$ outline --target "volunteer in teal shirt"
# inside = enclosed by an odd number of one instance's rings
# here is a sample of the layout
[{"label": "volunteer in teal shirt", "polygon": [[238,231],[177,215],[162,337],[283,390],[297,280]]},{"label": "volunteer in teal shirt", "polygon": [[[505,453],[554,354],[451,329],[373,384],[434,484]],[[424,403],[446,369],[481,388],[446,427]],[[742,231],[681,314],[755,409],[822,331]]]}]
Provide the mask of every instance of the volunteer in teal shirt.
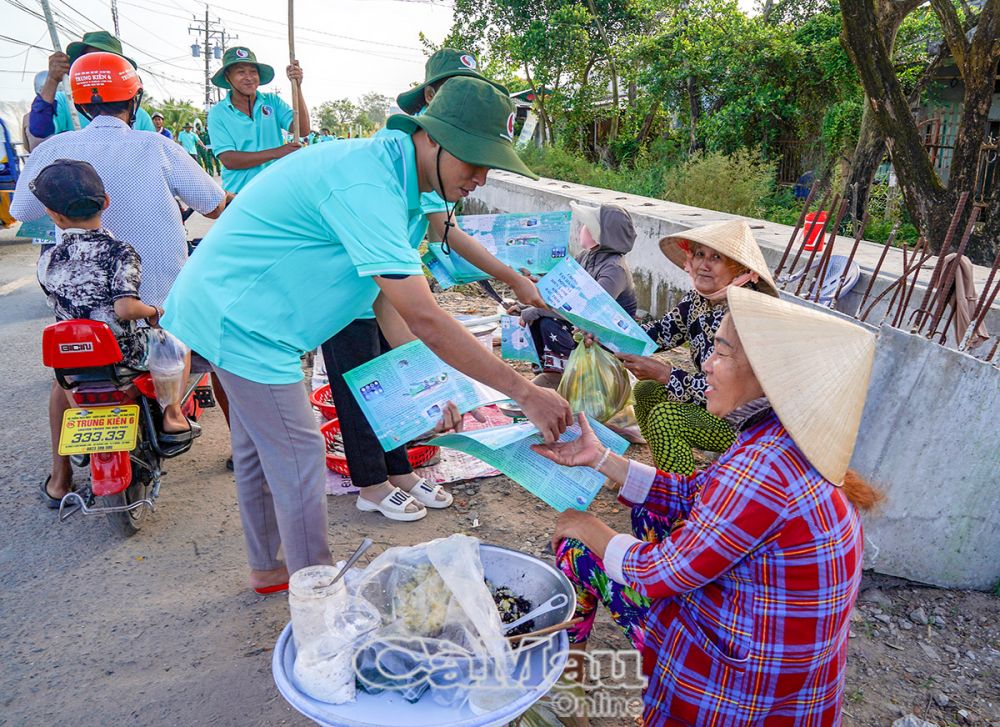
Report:
[{"label": "volunteer in teal shirt", "polygon": [[184,125],[183,129],[178,135],[178,141],[187,153],[194,158],[197,163],[198,160],[198,148],[199,140],[192,130],[193,128],[192,124],[188,123]]},{"label": "volunteer in teal shirt", "polygon": [[[353,484],[360,489],[357,504],[363,511],[374,508],[390,519],[400,521],[416,521],[426,516],[428,509],[443,509],[452,505],[453,497],[439,486],[432,486],[412,471],[405,445],[384,453],[378,440],[343,377],[344,373],[381,355],[386,349],[371,311],[332,336],[322,348],[333,400],[337,410],[345,455]],[[399,96],[400,108],[418,108],[414,116],[421,116],[437,90],[451,78],[466,76],[489,82],[478,73],[475,57],[469,53],[446,48],[435,53],[426,63],[424,84]],[[499,261],[469,235],[456,227],[450,230],[449,241],[452,249],[492,275],[507,282],[521,301],[527,305],[537,305],[541,300],[533,281]],[[432,241],[442,241],[450,208],[439,194],[432,190],[421,194],[422,224],[420,237],[410,241],[419,246],[429,220]],[[491,84],[505,94],[506,90],[496,84]],[[385,505],[386,497],[393,506]]]},{"label": "volunteer in teal shirt", "polygon": [[[215,154],[222,166],[221,178],[223,189],[233,193],[241,192],[249,182],[273,162],[300,148],[298,140],[284,143],[283,131],[293,132],[293,109],[275,93],[258,93],[259,86],[269,84],[274,78],[273,67],[258,62],[253,52],[245,47],[234,47],[226,51],[222,66],[212,77],[213,84],[229,91],[226,98],[212,108],[208,115],[208,127]],[[299,99],[300,136],[307,137],[310,132],[309,111],[300,92]],[[302,71],[297,62],[285,69],[289,80],[302,82]]]},{"label": "volunteer in teal shirt", "polygon": [[[174,284],[165,307],[171,313],[166,320],[171,331],[212,363],[246,379],[267,384],[289,384],[303,380],[300,357],[371,307],[379,291],[372,276],[390,274],[421,275],[421,262],[411,239],[425,230],[411,137],[400,132],[386,132],[376,138],[344,144],[317,145],[260,175],[263,183],[246,188],[208,232]],[[295,193],[276,195],[276,188]],[[273,332],[273,336],[263,337],[261,331]]]},{"label": "volunteer in teal shirt", "polygon": [[[410,240],[421,218],[420,193],[434,190],[453,203],[485,183],[489,169],[498,168],[534,177],[514,151],[512,142],[513,106],[509,98],[482,81],[465,78],[446,84],[420,119],[394,114],[386,124],[390,131],[371,139],[316,145],[264,171],[236,198],[179,275],[164,305],[162,325],[213,364],[228,396],[237,491],[250,567],[250,585],[262,593],[287,588],[288,573],[309,565],[331,562],[325,500],[325,446],[303,385],[299,358],[374,305],[381,329],[394,346],[419,338],[448,364],[513,398],[549,443],[573,423],[568,404],[557,393],[535,387],[486,350],[434,300]],[[461,420],[454,407],[448,407],[441,426],[453,426]],[[371,504],[371,511],[392,506],[392,502]]]},{"label": "volunteer in teal shirt", "polygon": [[[407,90],[397,96],[397,103],[402,110],[417,117],[421,116],[437,92],[449,79],[459,77],[473,77],[489,83],[505,95],[509,95],[505,87],[481,75],[478,62],[474,54],[468,51],[446,47],[440,49],[430,56],[425,65],[425,79],[423,83]],[[546,307],[531,278],[511,268],[498,260],[473,238],[457,227],[450,231],[448,239],[450,247],[471,263],[494,278],[507,284],[519,302],[526,306]],[[433,242],[441,242],[445,236],[445,224],[449,215],[449,207],[437,193],[432,191],[423,195],[421,203],[429,222],[429,239]]]}]

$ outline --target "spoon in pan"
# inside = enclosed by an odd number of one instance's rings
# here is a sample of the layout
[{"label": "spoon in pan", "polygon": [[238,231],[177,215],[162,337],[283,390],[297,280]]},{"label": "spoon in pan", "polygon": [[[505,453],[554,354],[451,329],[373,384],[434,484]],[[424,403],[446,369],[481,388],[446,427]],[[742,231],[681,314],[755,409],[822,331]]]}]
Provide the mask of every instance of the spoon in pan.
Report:
[{"label": "spoon in pan", "polygon": [[568,604],[570,598],[565,594],[557,594],[522,617],[510,623],[502,625],[502,633],[506,634],[521,625],[531,620],[555,610],[563,607]]}]

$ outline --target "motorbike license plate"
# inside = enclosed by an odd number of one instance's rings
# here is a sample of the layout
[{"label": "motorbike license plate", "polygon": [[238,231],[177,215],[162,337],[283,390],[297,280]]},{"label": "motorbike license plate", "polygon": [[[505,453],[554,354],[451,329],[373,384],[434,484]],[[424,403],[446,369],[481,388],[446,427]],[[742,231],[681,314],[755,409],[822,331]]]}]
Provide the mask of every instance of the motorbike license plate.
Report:
[{"label": "motorbike license plate", "polygon": [[63,456],[106,452],[129,451],[135,447],[139,420],[139,407],[135,404],[121,406],[99,407],[85,409],[71,408],[64,413],[59,444],[59,454]]}]

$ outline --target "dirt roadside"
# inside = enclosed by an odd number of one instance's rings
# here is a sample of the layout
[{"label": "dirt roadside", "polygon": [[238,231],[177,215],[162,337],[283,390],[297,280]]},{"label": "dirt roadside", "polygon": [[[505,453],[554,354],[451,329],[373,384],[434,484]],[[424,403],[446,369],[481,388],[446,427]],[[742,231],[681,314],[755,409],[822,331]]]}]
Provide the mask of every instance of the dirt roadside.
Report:
[{"label": "dirt roadside", "polygon": [[[38,359],[37,336],[49,315],[36,290],[7,298],[3,328],[9,363],[21,374],[3,382],[4,398],[14,410],[32,414],[4,423],[0,465],[0,526],[6,534],[0,547],[0,575],[3,587],[0,617],[0,725],[32,727],[54,725],[305,725],[310,723],[288,707],[275,689],[269,668],[274,641],[289,616],[283,596],[259,597],[246,588],[246,566],[232,476],[223,466],[229,449],[225,424],[217,410],[207,413],[204,435],[189,454],[170,463],[158,509],[140,534],[124,542],[113,538],[102,521],[75,519],[61,525],[38,503],[37,486],[47,462],[47,430],[42,403],[49,380]],[[990,594],[932,589],[892,579],[866,577],[864,594],[855,615],[845,698],[846,726],[889,725],[902,714],[914,713],[936,724],[1000,724],[1000,599]],[[352,496],[329,497],[330,539],[338,556],[345,557],[366,534],[385,545],[411,544],[458,531],[547,557],[554,513],[512,482],[500,477],[452,487],[457,505],[412,525],[390,524],[379,516],[356,512]],[[592,510],[619,530],[628,530],[628,512],[604,491]],[[603,613],[594,641],[603,648],[624,648],[627,644]],[[489,305],[449,294],[441,297],[454,309],[485,310]],[[632,720],[608,720],[594,724],[631,725]],[[648,457],[642,448],[633,448],[636,457]]]}]

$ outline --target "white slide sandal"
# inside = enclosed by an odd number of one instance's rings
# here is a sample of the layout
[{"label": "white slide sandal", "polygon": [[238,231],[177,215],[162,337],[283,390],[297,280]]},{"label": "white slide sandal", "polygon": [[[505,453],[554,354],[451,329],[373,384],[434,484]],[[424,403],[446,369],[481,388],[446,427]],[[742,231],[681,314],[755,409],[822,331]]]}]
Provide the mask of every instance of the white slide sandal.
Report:
[{"label": "white slide sandal", "polygon": [[[356,501],[356,508],[363,512],[379,512],[390,520],[409,522],[423,519],[427,514],[426,508],[412,496],[397,487],[379,502],[375,503],[366,499],[359,494]],[[411,503],[421,506],[417,511],[409,512],[406,508]]]},{"label": "white slide sandal", "polygon": [[[427,483],[426,479],[422,478],[410,489],[409,494],[425,507],[433,509],[444,509],[452,505],[454,499],[451,493],[446,492],[440,484],[432,486]],[[439,496],[444,495],[443,499]]]}]

